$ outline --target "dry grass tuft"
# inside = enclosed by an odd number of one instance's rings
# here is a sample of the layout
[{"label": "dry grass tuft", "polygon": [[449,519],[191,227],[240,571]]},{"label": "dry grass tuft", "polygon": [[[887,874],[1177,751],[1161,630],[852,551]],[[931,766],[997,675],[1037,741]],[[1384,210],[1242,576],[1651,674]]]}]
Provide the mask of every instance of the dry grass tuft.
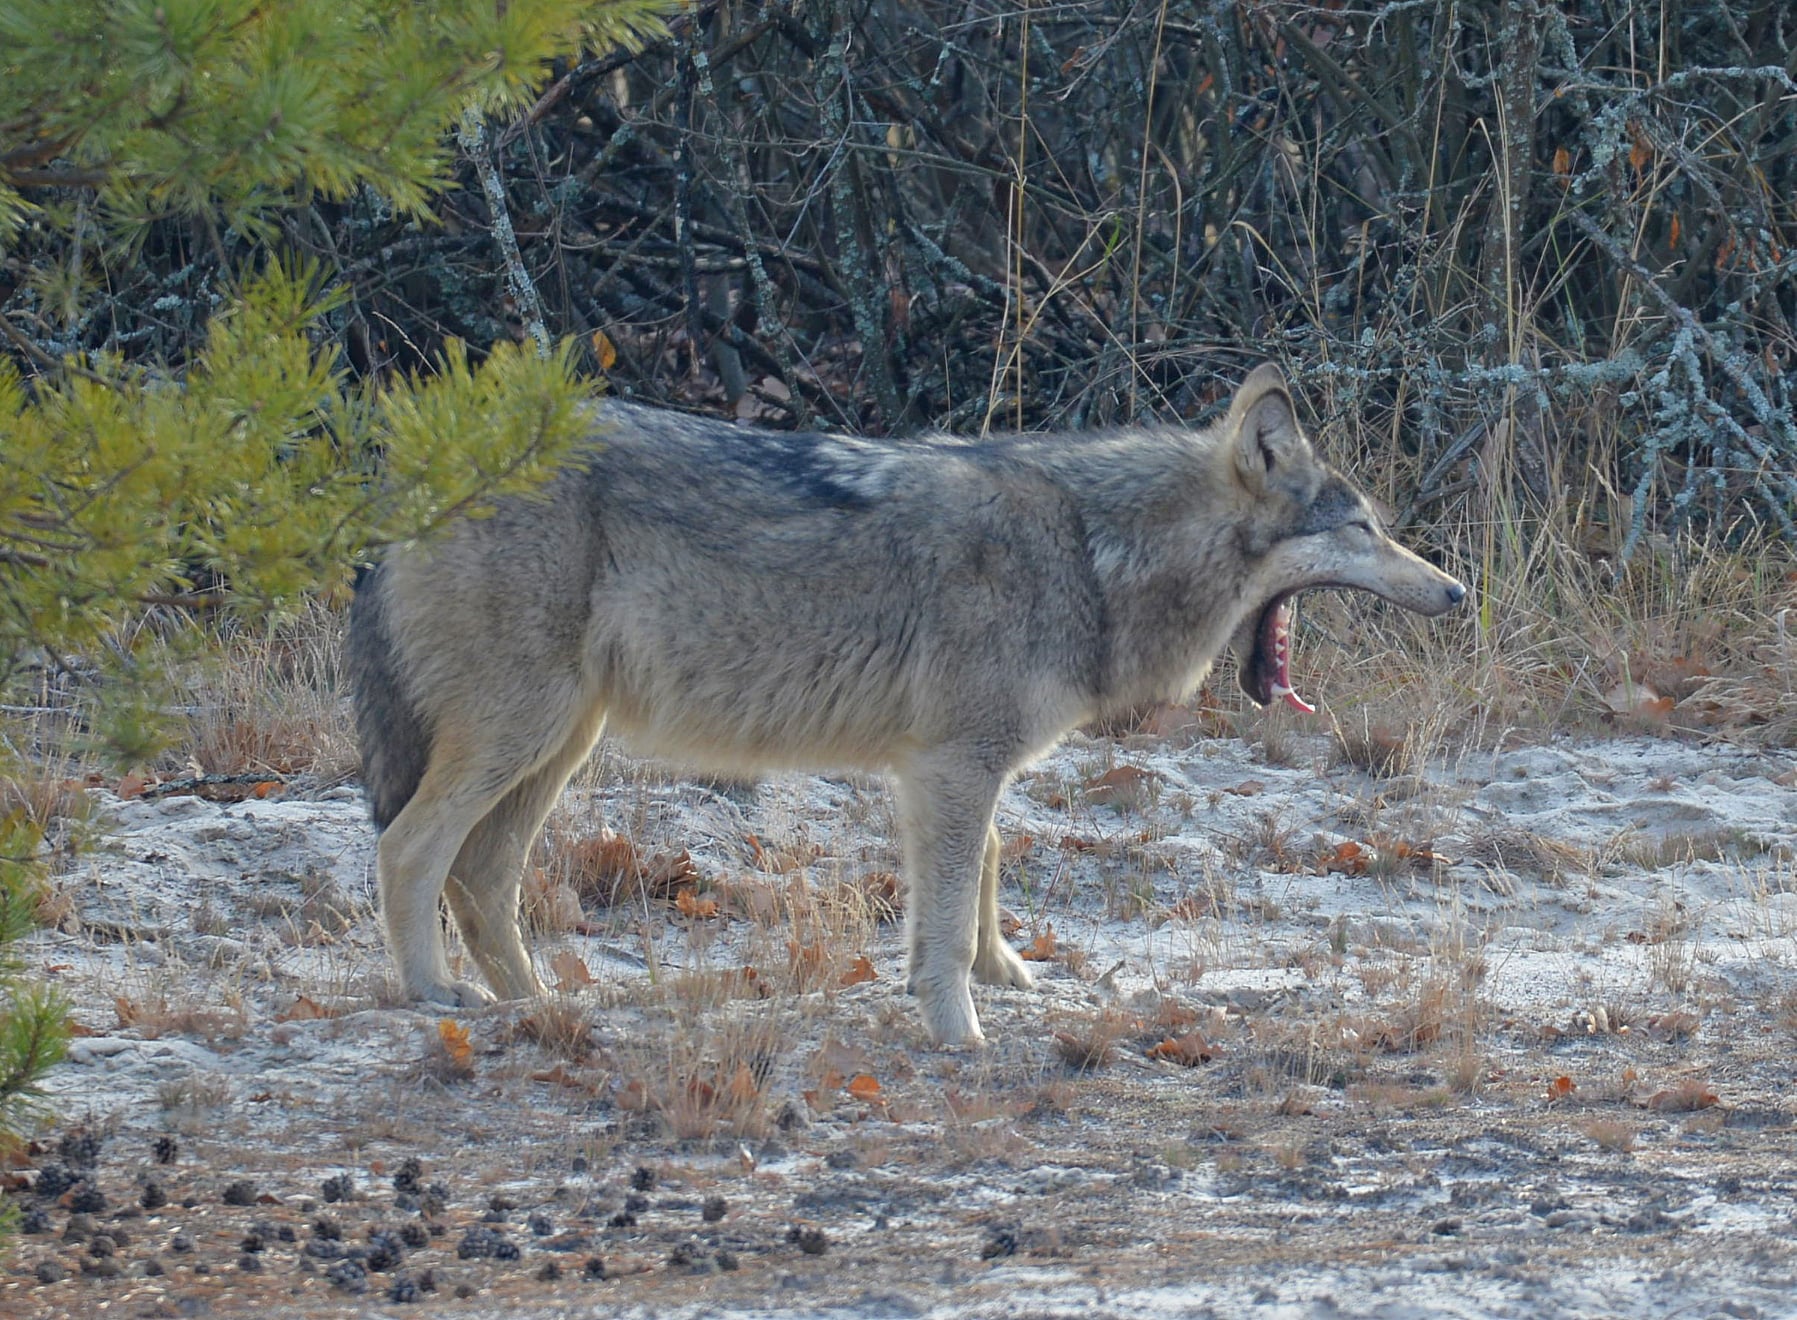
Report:
[{"label": "dry grass tuft", "polygon": [[1597,863],[1597,853],[1591,849],[1524,829],[1502,825],[1478,827],[1468,834],[1459,852],[1464,860],[1496,868],[1504,872],[1519,872],[1537,877],[1551,884],[1560,884],[1591,873]]},{"label": "dry grass tuft", "polygon": [[147,986],[133,996],[115,996],[114,1006],[119,1028],[138,1031],[145,1039],[157,1039],[167,1036],[189,1036],[204,1039],[209,1043],[240,1040],[250,1031],[251,1018],[240,995],[227,994],[222,1004],[200,1004],[187,997],[191,992],[179,986],[171,987],[171,978],[159,978],[156,984]]},{"label": "dry grass tuft", "polygon": [[550,829],[540,847],[545,892],[553,892],[559,886],[566,886],[584,907],[605,907],[671,899],[684,887],[697,887],[702,877],[687,851],[645,853],[633,839],[607,827],[583,836]]},{"label": "dry grass tuft", "polygon": [[14,775],[0,775],[0,818],[16,814],[42,836],[50,837],[57,826],[80,825],[92,819],[92,809],[85,782],[70,775],[67,760],[60,757],[51,762],[39,762]]},{"label": "dry grass tuft", "polygon": [[548,1053],[577,1062],[586,1061],[593,1053],[593,1023],[589,1006],[577,999],[564,996],[551,996],[536,1003],[517,1023],[518,1033]]},{"label": "dry grass tuft", "polygon": [[1637,1134],[1633,1126],[1618,1119],[1598,1117],[1588,1120],[1582,1126],[1583,1134],[1603,1149],[1618,1153],[1631,1153],[1636,1143]]},{"label": "dry grass tuft", "polygon": [[1091,1014],[1063,1017],[1051,1036],[1053,1052],[1068,1067],[1078,1072],[1092,1072],[1109,1066],[1114,1062],[1117,1043],[1137,1028],[1137,1022],[1130,1016],[1110,1008]]},{"label": "dry grass tuft", "polygon": [[623,1107],[657,1115],[673,1137],[683,1140],[703,1140],[725,1135],[737,1138],[760,1138],[770,1129],[768,1083],[793,1038],[781,1015],[766,1008],[750,1009],[687,1024],[660,1037],[660,1055],[651,1055],[658,1045],[647,1040],[631,1043],[622,1062],[623,1085],[618,1098]]},{"label": "dry grass tuft", "polygon": [[313,775],[327,786],[350,780],[359,767],[344,678],[337,660],[343,623],[341,615],[317,605],[290,621],[227,634],[216,642],[207,661],[182,665],[178,671],[188,704],[183,736],[167,760],[186,771],[211,774]]}]

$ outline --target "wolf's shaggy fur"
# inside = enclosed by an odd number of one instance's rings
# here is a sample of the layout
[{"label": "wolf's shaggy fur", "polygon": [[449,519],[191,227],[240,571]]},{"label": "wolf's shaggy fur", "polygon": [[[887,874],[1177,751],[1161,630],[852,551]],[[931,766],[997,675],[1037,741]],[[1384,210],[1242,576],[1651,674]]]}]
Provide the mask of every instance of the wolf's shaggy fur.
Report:
[{"label": "wolf's shaggy fur", "polygon": [[592,448],[536,497],[515,499],[430,546],[403,549],[366,577],[356,596],[349,645],[368,788],[379,827],[379,884],[389,939],[406,993],[443,1004],[484,1001],[485,990],[450,978],[436,912],[442,893],[487,981],[505,998],[541,993],[516,917],[523,859],[561,787],[607,726],[637,747],[719,772],[794,767],[887,770],[895,776],[908,885],[910,980],[931,1037],[945,1044],[980,1038],[968,980],[1028,987],[1031,974],[998,931],[995,802],[1006,778],[1082,721],[1193,690],[1227,644],[1235,647],[1251,697],[1286,693],[1282,602],[1295,591],[1328,584],[1362,588],[1421,613],[1442,613],[1463,596],[1461,585],[1388,539],[1361,494],[1314,456],[1277,369],[1262,366],[1241,386],[1225,420],[1207,431],[1152,427],[968,441],[943,437],[907,441],[767,433],[616,402],[602,406]]}]

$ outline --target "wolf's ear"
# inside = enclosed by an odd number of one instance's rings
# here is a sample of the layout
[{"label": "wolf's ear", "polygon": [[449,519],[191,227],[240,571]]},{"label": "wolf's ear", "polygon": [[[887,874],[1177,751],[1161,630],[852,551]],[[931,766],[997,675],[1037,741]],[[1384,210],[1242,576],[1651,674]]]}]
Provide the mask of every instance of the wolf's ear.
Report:
[{"label": "wolf's ear", "polygon": [[1249,490],[1258,493],[1266,489],[1281,467],[1309,462],[1310,448],[1297,419],[1294,405],[1280,368],[1268,362],[1254,369],[1239,388],[1231,404],[1226,429],[1239,476]]}]

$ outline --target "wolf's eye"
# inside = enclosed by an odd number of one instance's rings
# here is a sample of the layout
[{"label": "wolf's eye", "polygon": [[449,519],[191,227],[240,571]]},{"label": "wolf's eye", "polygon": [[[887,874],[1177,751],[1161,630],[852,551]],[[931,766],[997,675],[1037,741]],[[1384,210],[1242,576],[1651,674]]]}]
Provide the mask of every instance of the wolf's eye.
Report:
[{"label": "wolf's eye", "polygon": [[1350,523],[1349,526],[1355,529],[1360,530],[1366,533],[1370,536],[1373,535],[1375,530],[1368,520],[1363,519],[1359,519]]}]

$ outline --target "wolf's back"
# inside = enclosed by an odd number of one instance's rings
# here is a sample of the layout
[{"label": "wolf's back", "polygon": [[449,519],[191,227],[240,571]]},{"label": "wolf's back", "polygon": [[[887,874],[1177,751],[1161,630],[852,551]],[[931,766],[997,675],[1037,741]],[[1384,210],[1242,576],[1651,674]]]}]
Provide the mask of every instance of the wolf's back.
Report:
[{"label": "wolf's back", "polygon": [[386,584],[384,567],[378,565],[359,574],[351,608],[346,650],[362,764],[362,774],[376,828],[386,828],[414,795],[428,762],[431,744],[430,732],[407,694],[401,671],[402,660],[393,638],[384,588]]}]

